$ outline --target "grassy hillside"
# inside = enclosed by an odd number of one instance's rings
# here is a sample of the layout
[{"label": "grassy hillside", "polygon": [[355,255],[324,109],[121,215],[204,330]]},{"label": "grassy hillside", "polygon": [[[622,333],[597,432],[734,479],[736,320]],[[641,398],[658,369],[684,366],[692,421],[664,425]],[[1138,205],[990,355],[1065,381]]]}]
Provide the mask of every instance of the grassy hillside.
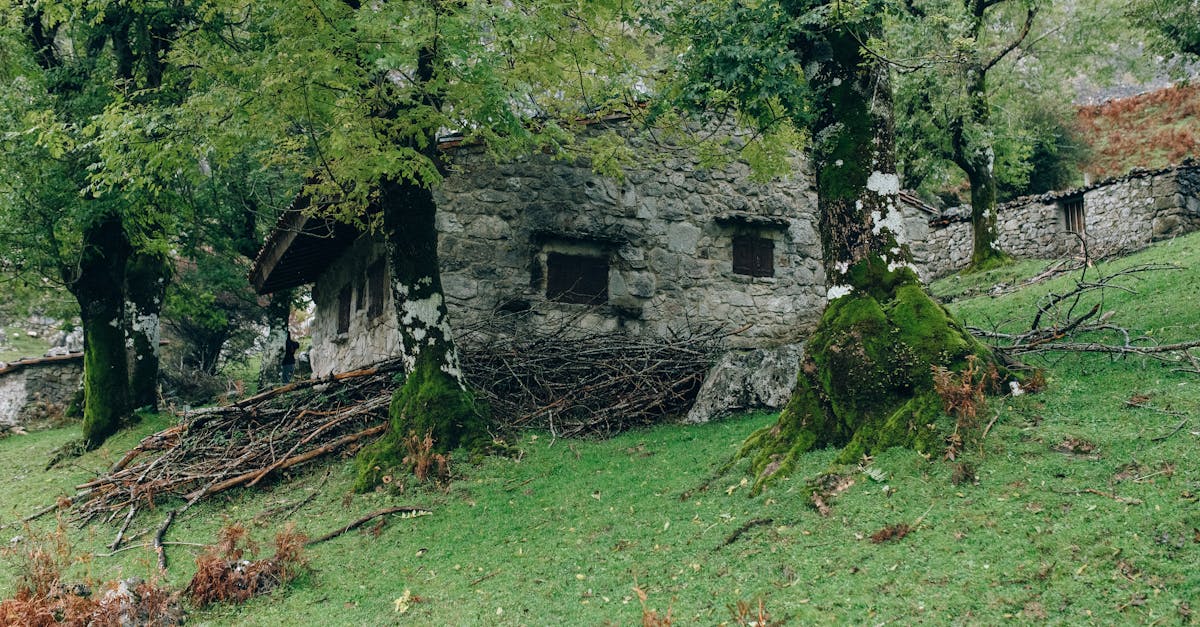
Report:
[{"label": "grassy hillside", "polygon": [[[1049,387],[1041,394],[995,400],[983,417],[996,420],[986,439],[969,447],[965,460],[977,468],[978,482],[952,484],[953,464],[897,449],[874,458],[875,479],[863,472],[823,518],[807,504],[802,479],[826,468],[836,450],[808,454],[793,478],[752,499],[742,475],[713,476],[750,431],[773,419],[760,413],[697,426],[662,426],[601,441],[564,441],[536,432],[520,438],[520,456],[455,467],[459,476],[446,491],[411,486],[360,496],[347,493],[353,479],[349,463],[307,469],[261,489],[224,494],[194,508],[171,528],[170,541],[206,543],[228,522],[244,522],[261,542],[290,521],[314,536],[390,504],[429,506],[433,515],[391,521],[381,529],[349,533],[311,550],[313,572],[267,598],[191,614],[194,624],[264,625],[295,624],[358,625],[428,624],[481,625],[639,624],[643,612],[634,585],[646,592],[647,605],[685,625],[734,624],[729,605],[761,599],[770,614],[794,624],[862,623],[993,624],[1008,620],[1112,624],[1196,624],[1200,583],[1200,421],[1200,378],[1148,360],[1072,355],[1047,360]],[[1162,342],[1200,337],[1200,312],[1191,296],[1200,291],[1200,234],[1169,242],[1097,270],[1150,261],[1176,261],[1187,269],[1148,275],[1106,300],[1122,321]],[[49,450],[74,435],[66,429],[0,439],[0,523],[11,521],[105,468],[142,435],[167,424],[157,417],[61,470],[41,471]],[[116,528],[99,525],[68,532],[79,555],[98,554],[76,564],[75,576],[147,575],[154,569],[151,550],[142,547],[102,558]],[[1000,297],[970,296],[952,305],[970,323],[989,326],[1028,319],[1030,303],[1049,290],[1063,290],[1073,279],[1066,276]],[[1018,268],[940,282],[935,291],[948,296],[984,293],[993,282],[1013,283],[1042,269],[1033,261]],[[199,546],[172,546],[169,584],[183,585]],[[874,544],[871,535],[898,522],[914,528],[900,539]],[[142,514],[131,529],[153,530],[166,510]],[[12,565],[0,561],[0,596],[11,591]],[[394,602],[407,591],[420,598],[401,615]],[[287,508],[313,497],[286,521]],[[1136,395],[1147,397],[1138,409],[1125,402]],[[51,529],[53,520],[41,520],[32,531]]]},{"label": "grassy hillside", "polygon": [[1077,122],[1083,140],[1091,146],[1092,154],[1083,170],[1097,180],[1126,173],[1133,168],[1156,168],[1175,164],[1188,157],[1200,158],[1200,84],[1177,86],[1145,94],[1111,101],[1099,105],[1080,107]]}]

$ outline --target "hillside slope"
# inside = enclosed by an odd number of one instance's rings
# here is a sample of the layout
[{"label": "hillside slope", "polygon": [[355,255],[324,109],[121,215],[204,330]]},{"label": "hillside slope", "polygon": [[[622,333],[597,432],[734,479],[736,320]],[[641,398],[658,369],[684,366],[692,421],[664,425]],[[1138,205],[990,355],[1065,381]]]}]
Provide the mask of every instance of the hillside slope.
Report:
[{"label": "hillside slope", "polygon": [[[767,415],[742,416],[704,425],[670,425],[632,432],[604,441],[560,440],[547,433],[523,433],[515,456],[456,466],[456,479],[443,491],[400,480],[373,494],[350,495],[353,473],[348,461],[294,471],[279,480],[203,500],[172,526],[168,542],[212,543],[221,525],[243,522],[261,542],[289,523],[314,536],[386,506],[423,505],[433,514],[351,532],[311,549],[313,572],[263,600],[193,612],[191,623],[210,625],[589,625],[642,623],[642,603],[687,625],[735,624],[736,603],[761,601],[774,618],[793,624],[997,624],[1009,621],[1066,624],[1196,624],[1200,583],[1200,500],[1200,377],[1154,361],[1076,354],[1046,358],[1048,388],[1041,394],[995,399],[979,420],[994,423],[984,440],[971,442],[955,464],[897,448],[876,456],[823,517],[811,508],[804,480],[827,468],[836,450],[804,455],[794,477],[752,499],[740,470],[715,474],[750,432],[774,419]],[[1177,262],[1183,269],[1146,274],[1105,298],[1114,322],[1161,343],[1200,338],[1200,311],[1187,296],[1200,291],[1200,233],[1090,268],[1088,277],[1139,263]],[[0,439],[0,524],[11,522],[112,465],[139,437],[170,424],[160,416],[58,470],[42,471],[49,450],[78,433],[68,428]],[[174,502],[136,516],[130,527],[133,549],[107,556],[123,511],[110,524],[67,530],[78,558],[70,577],[155,576],[153,551],[144,546]],[[1079,276],[1066,275],[998,297],[966,297],[952,305],[970,324],[1019,329],[1042,294],[1065,291]],[[1004,269],[938,284],[941,295],[987,293],[982,284],[1022,280]],[[180,589],[191,575],[200,546],[170,545],[171,569],[162,579]],[[12,560],[0,560],[0,597],[11,593],[16,571]],[[29,538],[55,528],[46,517],[24,531],[9,529],[4,537]],[[879,534],[901,523],[911,526],[907,534]],[[1030,261],[1025,277],[1042,270]]]},{"label": "hillside slope", "polygon": [[1078,108],[1077,123],[1081,138],[1091,147],[1091,154],[1083,169],[1094,180],[1121,175],[1134,168],[1157,168],[1175,164],[1186,158],[1200,158],[1200,84],[1175,86],[1144,94]]}]

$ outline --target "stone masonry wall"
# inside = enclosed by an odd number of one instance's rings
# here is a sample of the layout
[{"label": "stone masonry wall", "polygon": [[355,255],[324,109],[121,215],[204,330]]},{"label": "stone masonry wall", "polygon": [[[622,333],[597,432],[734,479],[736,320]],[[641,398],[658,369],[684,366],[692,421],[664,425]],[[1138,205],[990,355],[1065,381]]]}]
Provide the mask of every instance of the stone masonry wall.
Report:
[{"label": "stone masonry wall", "polygon": [[40,423],[61,417],[79,387],[82,375],[82,355],[74,355],[67,358],[55,358],[32,360],[28,362],[10,364],[0,371],[0,431],[13,427]]},{"label": "stone masonry wall", "polygon": [[[1023,198],[1000,206],[998,212],[999,241],[1003,250],[1019,258],[1054,258],[1081,252],[1079,239],[1067,232],[1062,201],[1082,195],[1084,203],[1085,231],[1090,254],[1094,256],[1137,250],[1153,242],[1200,230],[1200,166],[1185,164],[1157,171],[1136,171],[1122,178],[1108,180],[1086,188]],[[968,206],[947,211],[925,227],[923,237],[916,233],[922,231],[919,224],[910,225],[910,239],[919,241],[914,247],[914,258],[923,278],[931,280],[963,268],[969,263],[972,241]],[[909,224],[919,222],[920,216],[910,211]]]},{"label": "stone masonry wall", "polygon": [[[825,305],[825,281],[815,223],[816,197],[805,175],[766,184],[750,183],[748,167],[738,162],[718,170],[704,169],[693,159],[658,151],[631,138],[632,147],[648,157],[643,167],[628,170],[622,182],[593,173],[587,163],[570,163],[542,155],[497,165],[478,148],[458,148],[454,153],[454,171],[437,191],[442,279],[454,326],[464,329],[500,310],[528,312],[514,333],[532,332],[568,317],[587,328],[662,335],[715,326],[746,330],[729,341],[733,347],[773,347],[799,342],[815,325]],[[381,247],[364,237],[352,252],[333,262],[312,291],[317,308],[312,357],[316,377],[361,366],[388,356],[399,340],[389,293],[380,319],[370,320],[365,310],[353,309],[349,333],[336,335],[338,293],[347,282],[355,286],[354,306],[367,269],[382,253]],[[547,253],[595,255],[609,260],[607,303],[596,306],[557,302],[546,297]],[[733,237],[745,235],[772,240],[774,276],[762,277],[733,273]]]}]

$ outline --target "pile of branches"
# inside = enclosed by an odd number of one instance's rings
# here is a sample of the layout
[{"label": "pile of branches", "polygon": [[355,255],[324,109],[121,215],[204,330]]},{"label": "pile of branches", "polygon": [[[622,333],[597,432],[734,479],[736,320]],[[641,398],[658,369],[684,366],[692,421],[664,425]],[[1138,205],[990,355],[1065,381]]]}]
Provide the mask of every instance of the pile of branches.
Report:
[{"label": "pile of branches", "polygon": [[174,519],[203,498],[237,486],[253,486],[272,475],[335,452],[349,453],[386,431],[392,377],[401,365],[393,361],[373,368],[342,374],[332,378],[304,381],[274,389],[227,406],[208,408],[185,413],[178,425],[146,437],[105,474],[76,488],[80,491],[69,500],[78,523],[102,520],[111,523],[122,520],[111,548],[115,551],[130,538],[126,534],[137,513],[172,497],[182,499],[183,505],[169,512],[152,540],[161,567],[165,569],[165,554],[162,549],[163,536]]},{"label": "pile of branches", "polygon": [[990,329],[967,327],[973,334],[989,341],[994,349],[1016,361],[1023,355],[1054,352],[1080,352],[1108,354],[1116,357],[1134,355],[1182,365],[1175,370],[1200,374],[1200,355],[1192,351],[1200,348],[1200,340],[1163,344],[1156,343],[1150,338],[1137,335],[1112,321],[1116,312],[1105,307],[1105,293],[1112,289],[1137,295],[1136,290],[1120,281],[1151,272],[1181,270],[1180,266],[1169,264],[1139,264],[1108,274],[1089,275],[1092,263],[1083,263],[1072,288],[1060,293],[1052,292],[1041,297],[1035,304],[1031,320],[1023,330],[1008,332],[1001,331],[1002,324]]},{"label": "pile of branches", "polygon": [[[512,318],[522,314],[504,314],[466,330],[460,339],[463,374],[481,397],[489,403],[495,421],[507,428],[544,428],[561,437],[608,435],[633,427],[649,424],[688,411],[729,333],[721,329],[692,330],[669,337],[636,336],[618,331],[607,332],[582,329],[578,317],[565,318],[556,323]],[[519,328],[537,328],[537,333],[513,333]]]},{"label": "pile of branches", "polygon": [[[204,498],[235,487],[251,487],[285,470],[334,453],[350,454],[386,431],[394,375],[403,369],[398,359],[371,368],[282,386],[232,404],[184,412],[179,424],[146,437],[104,474],[78,487],[78,493],[24,519],[31,520],[60,507],[70,507],[78,524],[102,521],[119,527],[110,547],[115,553],[135,538],[149,535],[161,569],[167,568],[164,537],[174,520]],[[461,340],[464,375],[489,405],[499,427],[545,427],[558,436],[607,434],[687,411],[728,333],[715,329],[666,339],[579,330],[573,318],[554,329],[524,336],[511,334],[511,321],[486,323],[468,331]],[[139,511],[152,510],[170,498],[183,502],[167,513],[158,528],[129,530]]]}]

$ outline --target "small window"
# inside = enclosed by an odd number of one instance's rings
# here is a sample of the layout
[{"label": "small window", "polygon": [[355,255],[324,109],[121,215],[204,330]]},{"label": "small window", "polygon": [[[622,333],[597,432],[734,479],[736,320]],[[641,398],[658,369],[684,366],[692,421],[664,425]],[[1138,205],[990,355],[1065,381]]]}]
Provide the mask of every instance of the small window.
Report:
[{"label": "small window", "polygon": [[774,269],[773,265],[774,257],[774,241],[768,238],[752,236],[735,236],[732,241],[733,247],[733,271],[737,274],[760,277],[774,277]]},{"label": "small window", "polygon": [[350,319],[352,299],[352,286],[349,283],[340,290],[338,298],[337,323],[337,335],[349,333]]},{"label": "small window", "polygon": [[1067,231],[1081,236],[1085,234],[1085,223],[1084,200],[1082,196],[1079,196],[1063,201],[1062,205],[1064,213],[1065,226]]},{"label": "small window", "polygon": [[606,303],[608,295],[608,261],[607,257],[568,254],[549,252],[546,259],[547,279],[546,295],[548,299],[559,302],[596,305]]},{"label": "small window", "polygon": [[364,310],[366,306],[366,281],[361,278],[355,283],[355,305],[354,309],[356,312]]},{"label": "small window", "polygon": [[368,268],[368,273],[367,277],[369,297],[368,316],[371,320],[377,318],[383,313],[385,298],[385,291],[387,287],[384,262],[381,260],[376,262]]}]

